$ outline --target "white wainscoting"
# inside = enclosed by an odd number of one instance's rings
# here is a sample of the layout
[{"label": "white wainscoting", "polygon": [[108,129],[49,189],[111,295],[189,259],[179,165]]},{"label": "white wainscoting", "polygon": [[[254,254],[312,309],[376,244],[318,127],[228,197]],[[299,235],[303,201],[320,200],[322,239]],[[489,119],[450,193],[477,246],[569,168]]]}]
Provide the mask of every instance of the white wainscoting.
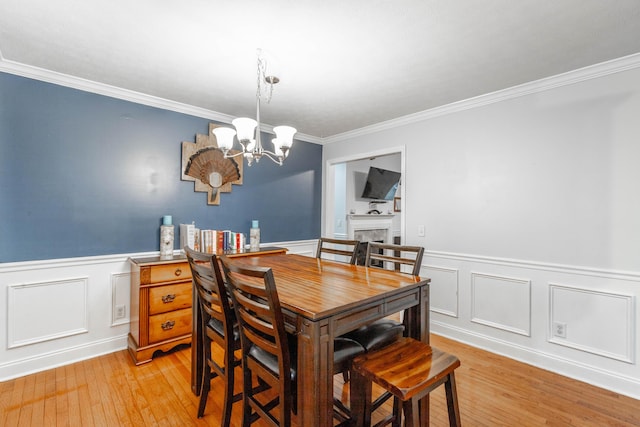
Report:
[{"label": "white wainscoting", "polygon": [[[130,301],[130,285],[131,275],[128,271],[127,273],[115,273],[111,275],[112,295],[111,327],[124,324],[129,324],[130,319],[129,315]],[[123,307],[123,317],[118,316],[118,307]]]},{"label": "white wainscoting", "polygon": [[471,272],[471,321],[473,322],[527,336],[530,336],[531,290],[531,284],[529,280],[512,278],[498,275],[484,274]]},{"label": "white wainscoting", "polygon": [[[44,282],[8,285],[7,321],[7,345],[9,349],[88,332],[87,277]],[[57,319],[53,323],[50,319]]]},{"label": "white wainscoting", "polygon": [[[586,267],[558,265],[522,260],[504,259],[465,254],[425,251],[421,275],[432,278],[431,295],[431,329],[433,333],[449,337],[536,366],[635,398],[640,400],[640,369],[637,359],[640,344],[636,322],[639,317],[636,301],[640,293],[640,273],[615,271]],[[564,328],[564,337],[554,334],[553,326],[558,321]]]},{"label": "white wainscoting", "polygon": [[[130,267],[127,259],[132,256],[140,257],[157,255],[157,252],[59,259],[0,264],[0,312],[6,313],[6,326],[0,321],[0,381],[6,380],[109,353],[126,349],[129,330]],[[286,247],[290,253],[314,256],[317,240],[263,243],[264,245]],[[116,318],[118,306],[124,306],[124,318]]]},{"label": "white wainscoting", "polygon": [[[628,295],[600,292],[555,284],[550,284],[549,289],[550,304],[549,317],[549,341],[553,343],[615,359],[634,364],[634,340],[636,328],[634,318],[634,296]],[[564,332],[561,336],[554,332],[554,326],[557,322],[562,325]]]},{"label": "white wainscoting", "polygon": [[430,286],[430,305],[431,311],[453,317],[458,317],[459,293],[459,288],[458,269],[441,267],[430,265],[423,265],[421,268],[421,275],[431,279]]}]

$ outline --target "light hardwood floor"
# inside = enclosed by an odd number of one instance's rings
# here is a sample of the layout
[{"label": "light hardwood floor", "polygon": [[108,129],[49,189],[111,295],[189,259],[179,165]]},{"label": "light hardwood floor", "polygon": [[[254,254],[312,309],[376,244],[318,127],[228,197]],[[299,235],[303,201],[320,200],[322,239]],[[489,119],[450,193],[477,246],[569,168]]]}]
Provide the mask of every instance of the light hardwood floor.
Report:
[{"label": "light hardwood floor", "polygon": [[[190,350],[186,348],[155,358],[151,363],[135,367],[125,350],[116,353],[0,383],[0,426],[164,426],[219,425],[221,399],[219,383],[214,379],[204,418],[196,419],[198,399],[190,392]],[[456,372],[462,423],[467,426],[640,426],[640,401],[632,399],[434,335],[431,344],[457,355],[463,364]],[[431,394],[431,426],[447,426],[444,390],[440,388]],[[240,426],[241,403],[236,403],[233,410],[233,426]],[[336,392],[340,393],[341,385],[336,375]]]}]

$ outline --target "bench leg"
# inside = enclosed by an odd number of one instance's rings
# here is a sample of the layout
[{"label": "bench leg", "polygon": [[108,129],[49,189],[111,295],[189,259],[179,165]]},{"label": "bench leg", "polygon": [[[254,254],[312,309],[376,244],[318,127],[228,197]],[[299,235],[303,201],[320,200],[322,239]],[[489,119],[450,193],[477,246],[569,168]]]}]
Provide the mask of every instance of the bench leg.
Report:
[{"label": "bench leg", "polygon": [[354,371],[355,372],[351,372],[350,387],[350,401],[352,424],[356,427],[371,427],[371,407],[372,381],[360,375]]},{"label": "bench leg", "polygon": [[420,420],[419,399],[413,398],[402,402],[405,422],[405,427],[420,427]]},{"label": "bench leg", "polygon": [[402,403],[400,399],[394,396],[393,399],[393,412],[392,427],[401,427],[402,407]]}]

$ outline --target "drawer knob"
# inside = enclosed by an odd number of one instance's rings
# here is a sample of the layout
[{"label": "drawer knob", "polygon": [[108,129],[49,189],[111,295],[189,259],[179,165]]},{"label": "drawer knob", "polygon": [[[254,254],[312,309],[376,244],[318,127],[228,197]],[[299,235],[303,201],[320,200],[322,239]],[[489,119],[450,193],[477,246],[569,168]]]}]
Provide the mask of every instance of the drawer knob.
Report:
[{"label": "drawer knob", "polygon": [[182,273],[181,269],[179,268],[178,267],[175,271],[175,276],[180,276]]},{"label": "drawer knob", "polygon": [[168,295],[164,295],[161,297],[163,304],[172,303],[176,297],[176,294],[166,294]]},{"label": "drawer knob", "polygon": [[176,321],[170,320],[161,324],[162,329],[166,331],[169,330],[171,330],[174,326]]}]

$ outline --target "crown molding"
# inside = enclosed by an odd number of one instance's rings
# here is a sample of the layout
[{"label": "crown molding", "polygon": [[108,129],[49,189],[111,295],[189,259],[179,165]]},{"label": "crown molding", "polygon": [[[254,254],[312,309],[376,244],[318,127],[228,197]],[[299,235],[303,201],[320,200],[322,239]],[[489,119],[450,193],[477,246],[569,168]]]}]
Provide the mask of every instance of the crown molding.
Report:
[{"label": "crown molding", "polygon": [[394,119],[324,138],[322,143],[327,144],[341,141],[431,119],[445,115],[480,107],[556,88],[573,84],[640,67],[640,53],[623,57],[549,77],[501,90],[404,116]]},{"label": "crown molding", "polygon": [[[216,121],[222,123],[230,124],[235,117],[230,115],[146,94],[61,73],[12,61],[4,59],[0,51],[0,71],[28,78],[84,91],[161,109],[167,110]],[[297,133],[294,139],[318,144],[322,143],[322,139],[311,135]],[[261,122],[261,128],[263,132],[273,133],[273,126]]]},{"label": "crown molding", "polygon": [[[438,117],[548,90],[640,67],[640,53],[638,53],[531,82],[426,110],[328,137],[319,137],[298,132],[295,139],[322,145],[346,140]],[[0,51],[0,71],[88,92],[162,109],[204,118],[228,124],[236,117],[214,111],[158,97],[80,78],[4,59]],[[272,125],[262,124],[262,131],[273,133]]]}]

